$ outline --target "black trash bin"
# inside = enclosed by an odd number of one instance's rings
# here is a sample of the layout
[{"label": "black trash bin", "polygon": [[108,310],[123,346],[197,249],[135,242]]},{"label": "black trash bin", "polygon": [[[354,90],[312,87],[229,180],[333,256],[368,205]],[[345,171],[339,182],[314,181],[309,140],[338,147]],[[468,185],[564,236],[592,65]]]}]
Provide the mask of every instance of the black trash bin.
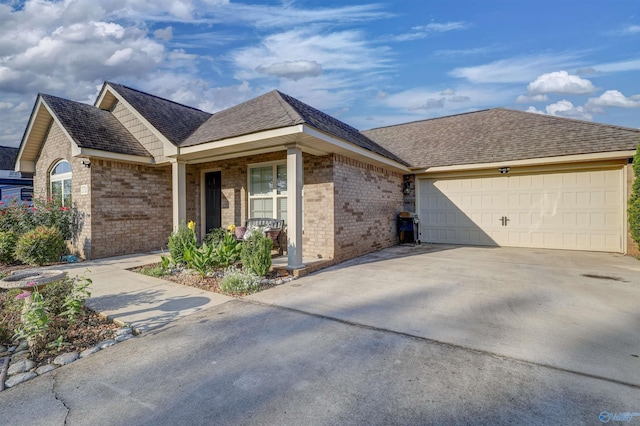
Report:
[{"label": "black trash bin", "polygon": [[409,212],[402,212],[398,214],[397,222],[398,230],[399,244],[420,244],[419,235],[419,219],[417,214]]}]

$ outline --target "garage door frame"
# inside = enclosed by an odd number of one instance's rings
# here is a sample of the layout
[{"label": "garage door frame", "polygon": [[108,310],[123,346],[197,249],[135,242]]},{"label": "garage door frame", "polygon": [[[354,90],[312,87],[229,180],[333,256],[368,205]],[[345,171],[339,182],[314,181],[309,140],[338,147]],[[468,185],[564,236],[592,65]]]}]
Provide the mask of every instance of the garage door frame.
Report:
[{"label": "garage door frame", "polygon": [[[502,167],[509,167],[509,176],[518,175],[525,175],[604,170],[620,170],[620,175],[621,221],[622,225],[620,247],[622,253],[627,253],[628,248],[625,242],[628,233],[627,212],[628,189],[626,184],[628,171],[625,160],[611,160],[609,161],[596,161],[581,163],[553,164],[545,164],[526,166],[510,166],[508,162],[502,166],[487,168],[479,167],[475,169],[467,165],[465,170],[459,170],[454,167],[439,171],[417,174],[415,178],[415,211],[420,213],[421,180],[426,179],[459,179],[502,176],[498,169]],[[427,240],[421,234],[421,241]]]}]

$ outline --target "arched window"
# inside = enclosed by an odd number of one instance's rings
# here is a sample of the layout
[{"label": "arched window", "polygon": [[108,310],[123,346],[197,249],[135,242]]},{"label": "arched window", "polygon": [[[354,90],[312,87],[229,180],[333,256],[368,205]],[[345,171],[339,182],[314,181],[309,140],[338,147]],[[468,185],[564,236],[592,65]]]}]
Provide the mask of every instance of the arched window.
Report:
[{"label": "arched window", "polygon": [[60,160],[53,168],[50,174],[50,183],[51,185],[50,192],[52,200],[56,201],[60,201],[63,206],[71,207],[72,171],[70,163],[65,160]]}]

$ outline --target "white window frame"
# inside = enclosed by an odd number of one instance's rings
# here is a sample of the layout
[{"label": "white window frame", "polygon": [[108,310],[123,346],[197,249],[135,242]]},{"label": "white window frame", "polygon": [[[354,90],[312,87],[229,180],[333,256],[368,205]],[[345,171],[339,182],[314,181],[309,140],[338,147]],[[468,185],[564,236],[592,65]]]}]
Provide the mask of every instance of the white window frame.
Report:
[{"label": "white window frame", "polygon": [[[252,204],[252,200],[261,199],[272,199],[272,213],[271,218],[278,218],[278,202],[282,199],[287,199],[288,194],[288,190],[283,193],[285,194],[278,194],[277,187],[277,172],[278,166],[285,166],[286,171],[286,160],[283,161],[276,161],[252,164],[248,165],[247,174],[247,193],[248,197],[247,210],[247,217],[250,219],[254,218],[251,206]],[[273,189],[270,195],[256,195],[252,194],[251,173],[251,169],[270,167],[272,168]],[[284,218],[286,224],[288,219]]]},{"label": "white window frame", "polygon": [[55,169],[63,162],[69,164],[70,169],[72,164],[68,161],[63,159],[56,162],[52,168],[49,174],[50,184],[50,197],[53,199],[54,194],[53,187],[54,182],[61,182],[61,190],[60,194],[61,198],[60,201],[62,206],[71,207],[66,205],[65,200],[68,194],[70,201],[69,205],[73,203],[72,191],[67,194],[65,192],[65,181],[70,181],[70,187],[72,184],[72,171],[67,172],[58,174],[54,174]]}]

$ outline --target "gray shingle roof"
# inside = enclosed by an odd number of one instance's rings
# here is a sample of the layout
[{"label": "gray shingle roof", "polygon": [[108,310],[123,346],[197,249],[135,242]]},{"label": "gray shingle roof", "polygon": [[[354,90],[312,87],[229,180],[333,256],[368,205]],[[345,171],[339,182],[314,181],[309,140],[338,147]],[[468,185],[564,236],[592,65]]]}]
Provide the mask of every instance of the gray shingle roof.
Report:
[{"label": "gray shingle roof", "polygon": [[105,82],[115,90],[153,126],[167,138],[171,142],[176,145],[180,144],[211,116],[211,114],[197,109],[130,88],[116,83]]},{"label": "gray shingle roof", "polygon": [[634,150],[640,142],[640,130],[499,108],[474,112],[367,130],[363,134],[417,167],[430,167],[506,161],[604,152]]},{"label": "gray shingle roof", "polygon": [[13,170],[14,168],[15,162],[19,149],[11,147],[0,146],[0,170]]},{"label": "gray shingle roof", "polygon": [[110,112],[102,110],[91,105],[68,100],[50,95],[41,94],[42,99],[51,109],[61,124],[79,147],[124,154],[151,157],[150,153],[138,142]]},{"label": "gray shingle roof", "polygon": [[211,116],[208,120],[180,145],[182,147],[195,145],[253,133],[301,124],[306,124],[319,130],[406,165],[407,163],[400,158],[371,140],[356,129],[290,96],[274,90],[244,103],[219,112]]}]

